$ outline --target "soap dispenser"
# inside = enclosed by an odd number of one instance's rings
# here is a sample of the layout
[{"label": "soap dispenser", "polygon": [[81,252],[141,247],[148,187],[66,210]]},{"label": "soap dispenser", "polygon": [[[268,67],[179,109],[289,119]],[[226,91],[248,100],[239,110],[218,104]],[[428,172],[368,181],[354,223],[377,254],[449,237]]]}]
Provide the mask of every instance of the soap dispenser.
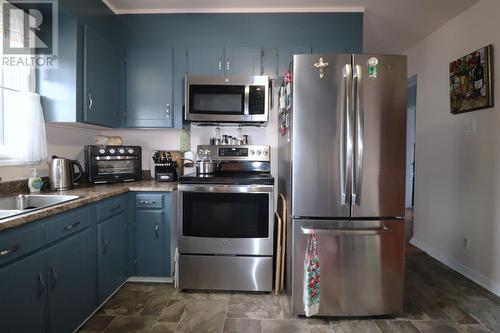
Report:
[{"label": "soap dispenser", "polygon": [[38,172],[36,168],[34,168],[33,171],[32,178],[31,176],[28,180],[28,185],[30,192],[40,192],[42,188],[43,184],[41,177],[39,177]]}]

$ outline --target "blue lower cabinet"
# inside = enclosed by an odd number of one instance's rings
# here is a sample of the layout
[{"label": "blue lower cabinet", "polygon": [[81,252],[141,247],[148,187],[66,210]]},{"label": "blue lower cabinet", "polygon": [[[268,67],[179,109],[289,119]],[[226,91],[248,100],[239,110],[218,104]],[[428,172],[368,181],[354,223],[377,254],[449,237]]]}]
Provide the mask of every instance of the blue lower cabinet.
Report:
[{"label": "blue lower cabinet", "polygon": [[98,231],[98,270],[99,292],[99,305],[103,302],[128,278],[129,265],[128,252],[129,237],[128,232],[128,220],[125,212],[101,222],[97,227]]},{"label": "blue lower cabinet", "polygon": [[158,277],[167,277],[171,276],[171,264],[170,243],[171,235],[170,212],[170,207],[171,193],[152,193],[146,194],[142,193],[136,195],[135,248],[135,252],[136,272],[137,276]]},{"label": "blue lower cabinet", "polygon": [[165,253],[164,249],[165,239],[165,224],[163,220],[163,211],[137,211],[136,216],[137,220],[136,229],[136,258],[137,276],[143,276],[156,277],[165,276]]},{"label": "blue lower cabinet", "polygon": [[95,229],[87,228],[87,229],[47,249],[46,254],[47,269],[46,273],[47,279],[46,285],[48,292],[49,318],[49,332],[72,332],[93,312],[97,305],[97,281],[96,276],[97,272],[95,252]]},{"label": "blue lower cabinet", "polygon": [[0,332],[5,333],[34,333],[46,331],[46,314],[45,310],[47,287],[47,282],[45,276],[45,261],[43,252],[39,252],[26,258],[0,269],[0,311],[1,315],[0,326]]}]

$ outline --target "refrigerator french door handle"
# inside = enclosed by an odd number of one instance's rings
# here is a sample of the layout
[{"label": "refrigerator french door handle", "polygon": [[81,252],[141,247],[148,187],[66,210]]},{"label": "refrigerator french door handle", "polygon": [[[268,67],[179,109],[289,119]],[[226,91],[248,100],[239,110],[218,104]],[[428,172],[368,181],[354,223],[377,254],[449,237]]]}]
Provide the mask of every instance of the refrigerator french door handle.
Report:
[{"label": "refrigerator french door handle", "polygon": [[340,138],[340,174],[341,196],[341,205],[350,205],[350,191],[351,175],[350,171],[352,167],[352,128],[350,118],[351,100],[349,92],[351,90],[352,80],[352,70],[350,64],[346,64],[343,68],[342,73],[343,77],[341,95],[342,100],[341,103],[341,115]]},{"label": "refrigerator french door handle", "polygon": [[352,206],[359,206],[361,203],[362,181],[363,171],[364,138],[364,125],[363,92],[362,70],[360,65],[355,65],[353,68],[353,79],[352,92],[355,114],[354,113],[355,123],[355,138],[356,138],[354,150],[354,168],[353,177],[352,202]]},{"label": "refrigerator french door handle", "polygon": [[380,235],[384,234],[388,232],[392,232],[393,230],[389,228],[385,225],[380,226],[382,227],[376,228],[367,228],[363,229],[345,228],[321,229],[317,229],[309,227],[301,226],[301,234],[307,235],[315,233],[319,235],[336,236],[345,236],[350,235],[363,236],[376,235]]}]

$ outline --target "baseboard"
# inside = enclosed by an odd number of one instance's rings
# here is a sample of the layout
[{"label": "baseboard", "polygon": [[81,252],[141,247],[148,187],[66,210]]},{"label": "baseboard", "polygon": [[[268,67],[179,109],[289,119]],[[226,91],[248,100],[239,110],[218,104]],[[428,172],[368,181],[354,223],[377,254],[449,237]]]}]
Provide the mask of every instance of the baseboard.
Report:
[{"label": "baseboard", "polygon": [[139,282],[158,283],[173,283],[174,280],[173,277],[146,277],[132,276],[127,279],[127,282]]},{"label": "baseboard", "polygon": [[441,252],[414,237],[410,241],[410,243],[425,252],[432,257],[446,265],[461,274],[490,291],[500,297],[500,284],[486,277],[480,273],[466,266],[457,260]]}]

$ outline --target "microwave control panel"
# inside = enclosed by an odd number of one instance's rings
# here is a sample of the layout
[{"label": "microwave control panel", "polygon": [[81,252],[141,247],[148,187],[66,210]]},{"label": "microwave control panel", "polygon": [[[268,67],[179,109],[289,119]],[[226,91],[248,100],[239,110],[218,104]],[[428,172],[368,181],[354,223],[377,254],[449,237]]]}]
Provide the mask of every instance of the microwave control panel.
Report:
[{"label": "microwave control panel", "polygon": [[249,87],[249,114],[252,115],[264,114],[265,112],[265,105],[266,107],[265,97],[266,87],[264,86],[255,86],[253,85]]}]

